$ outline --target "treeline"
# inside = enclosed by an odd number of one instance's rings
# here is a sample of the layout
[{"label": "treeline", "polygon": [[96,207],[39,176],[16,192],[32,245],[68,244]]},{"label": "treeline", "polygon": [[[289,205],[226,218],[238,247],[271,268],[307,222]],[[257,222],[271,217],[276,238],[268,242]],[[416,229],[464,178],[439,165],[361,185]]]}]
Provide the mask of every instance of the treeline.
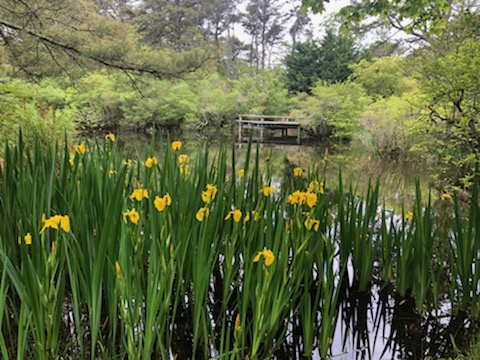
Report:
[{"label": "treeline", "polygon": [[[124,127],[140,130],[147,128],[190,126],[199,129],[231,128],[237,113],[246,113],[299,116],[304,132],[320,140],[350,141],[353,137],[360,137],[373,153],[389,159],[415,161],[436,167],[439,178],[455,185],[469,186],[474,166],[479,162],[480,138],[479,129],[480,24],[479,9],[467,1],[455,1],[445,4],[440,0],[431,2],[431,8],[418,5],[394,7],[391,2],[384,2],[384,8],[367,8],[367,2],[344,8],[340,13],[341,21],[350,26],[350,32],[338,31],[334,21],[320,40],[313,35],[308,13],[300,11],[300,3],[283,4],[277,0],[250,1],[240,6],[238,1],[216,0],[152,1],[100,0],[90,1],[48,0],[6,1],[0,12],[0,143],[4,143],[22,126],[26,140],[40,133],[55,139],[74,129],[90,130],[97,128],[112,130]],[[359,34],[381,25],[402,31],[414,45],[406,52],[399,43],[385,38],[366,48],[359,46]],[[304,2],[315,10],[323,7],[323,0]],[[378,14],[378,22],[362,25],[361,20]],[[236,37],[234,30],[241,27],[246,35],[243,41]],[[407,26],[405,19],[414,19]]]}]

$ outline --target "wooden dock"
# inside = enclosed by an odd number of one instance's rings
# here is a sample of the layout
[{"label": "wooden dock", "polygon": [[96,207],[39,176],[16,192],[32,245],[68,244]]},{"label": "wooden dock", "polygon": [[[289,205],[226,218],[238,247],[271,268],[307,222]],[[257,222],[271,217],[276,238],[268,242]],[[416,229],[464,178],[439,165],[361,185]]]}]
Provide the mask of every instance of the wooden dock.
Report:
[{"label": "wooden dock", "polygon": [[[265,129],[282,129],[282,136],[288,136],[288,129],[297,129],[297,140],[296,138],[297,145],[300,145],[301,139],[300,135],[301,131],[300,122],[291,121],[292,118],[286,116],[264,115],[253,115],[241,114],[236,121],[238,125],[238,142],[240,143],[244,142],[243,130],[258,130],[259,134],[259,142],[265,142]],[[247,140],[251,136],[244,138]]]}]

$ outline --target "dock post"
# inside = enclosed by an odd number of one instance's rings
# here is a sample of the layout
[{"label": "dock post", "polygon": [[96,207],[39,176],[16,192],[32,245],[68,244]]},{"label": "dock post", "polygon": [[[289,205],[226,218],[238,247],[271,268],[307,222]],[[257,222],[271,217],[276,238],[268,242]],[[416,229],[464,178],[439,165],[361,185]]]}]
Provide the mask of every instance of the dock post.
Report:
[{"label": "dock post", "polygon": [[[260,140],[263,144],[264,140],[264,127],[262,123],[260,126]],[[262,122],[264,122],[264,118],[262,116],[261,121]]]},{"label": "dock post", "polygon": [[239,126],[238,138],[238,142],[241,143],[242,141],[242,116],[239,116],[238,126]]}]

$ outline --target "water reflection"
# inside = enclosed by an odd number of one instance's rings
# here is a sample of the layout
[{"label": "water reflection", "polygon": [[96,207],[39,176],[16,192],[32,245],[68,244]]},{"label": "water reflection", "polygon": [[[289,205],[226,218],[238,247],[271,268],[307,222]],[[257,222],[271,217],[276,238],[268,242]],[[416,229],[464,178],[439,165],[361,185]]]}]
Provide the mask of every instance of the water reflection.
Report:
[{"label": "water reflection", "polygon": [[[352,287],[345,287],[342,292],[342,297],[339,303],[339,315],[336,329],[331,349],[332,359],[345,360],[372,360],[403,359],[420,360],[428,357],[432,359],[445,358],[454,356],[453,339],[456,345],[462,344],[467,345],[466,335],[470,328],[471,323],[464,313],[450,317],[451,309],[448,304],[444,304],[442,311],[436,315],[428,313],[422,316],[415,312],[415,302],[413,298],[409,297],[402,299],[394,295],[388,288],[381,290],[378,286],[374,286],[369,293],[360,293]],[[303,359],[303,353],[301,331],[301,325],[297,319],[290,327],[291,333],[275,354],[275,359]],[[311,358],[320,360],[318,348]]]}]

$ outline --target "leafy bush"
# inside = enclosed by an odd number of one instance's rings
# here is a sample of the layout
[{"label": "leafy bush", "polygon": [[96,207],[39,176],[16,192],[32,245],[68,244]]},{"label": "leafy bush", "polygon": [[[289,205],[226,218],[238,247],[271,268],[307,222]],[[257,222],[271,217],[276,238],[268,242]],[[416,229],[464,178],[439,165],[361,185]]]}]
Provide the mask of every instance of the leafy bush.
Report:
[{"label": "leafy bush", "polygon": [[339,140],[350,140],[354,133],[359,127],[359,120],[363,110],[369,101],[362,87],[358,84],[350,82],[339,83],[328,86],[324,86],[319,83],[312,89],[313,95],[309,97],[301,93],[297,98],[300,108],[293,111],[293,115],[301,116],[303,122],[302,126],[314,136],[320,138],[327,138],[332,137]]},{"label": "leafy bush", "polygon": [[424,113],[422,114],[424,104],[423,97],[417,92],[404,93],[402,96],[392,96],[388,98],[380,98],[375,102],[370,104],[362,116],[361,124],[368,130],[372,137],[372,145],[377,153],[394,157],[401,155],[405,157],[411,152],[423,152],[431,142],[431,138],[426,137],[426,131],[429,126],[429,122]]},{"label": "leafy bush", "polygon": [[65,136],[74,132],[74,127],[68,112],[60,108],[53,109],[52,105],[54,104],[52,95],[55,91],[52,87],[44,93],[41,87],[21,80],[2,79],[0,82],[0,114],[0,145],[3,150],[4,143],[10,143],[20,129],[22,130],[23,140],[27,146],[32,143],[35,137],[43,138],[47,141],[51,141],[61,139]]},{"label": "leafy bush", "polygon": [[371,61],[362,60],[357,64],[350,65],[350,69],[354,71],[351,77],[353,81],[362,85],[369,96],[376,97],[387,97],[395,95],[400,96],[405,92],[411,90],[415,85],[415,81],[405,75],[404,62],[402,58],[391,56],[392,57],[376,58]]},{"label": "leafy bush", "polygon": [[478,104],[480,96],[480,45],[478,41],[473,39],[464,39],[447,52],[442,52],[440,57],[437,53],[431,53],[429,61],[424,61],[422,69],[428,76],[423,77],[420,82],[421,88],[427,96],[429,113],[432,124],[432,132],[437,140],[435,147],[439,158],[443,166],[443,177],[451,179],[454,184],[470,185],[475,166],[480,163],[480,110]]},{"label": "leafy bush", "polygon": [[283,115],[288,114],[291,104],[288,93],[283,84],[278,73],[270,70],[265,70],[253,76],[248,75],[244,75],[234,82],[233,90],[238,92],[237,103],[237,107],[238,113],[265,115]]},{"label": "leafy bush", "polygon": [[195,85],[195,90],[197,94],[199,103],[198,110],[198,125],[202,127],[212,127],[216,128],[221,127],[234,121],[237,113],[238,101],[238,93],[236,89],[231,89],[227,81],[216,74],[213,74],[206,79],[198,81]]},{"label": "leafy bush", "polygon": [[122,102],[121,106],[124,116],[120,125],[132,125],[136,127],[142,127],[148,125],[167,127],[177,127],[184,123],[193,123],[197,118],[198,104],[198,100],[197,96],[187,83],[183,81],[174,82],[168,81],[161,81],[153,79],[144,83],[140,91],[132,89],[126,94]]},{"label": "leafy bush", "polygon": [[67,102],[71,108],[74,121],[83,129],[90,129],[99,127],[104,128],[116,127],[123,116],[121,106],[123,95],[121,86],[119,89],[119,81],[101,72],[96,73],[92,73],[81,79],[75,87],[68,90]]}]

